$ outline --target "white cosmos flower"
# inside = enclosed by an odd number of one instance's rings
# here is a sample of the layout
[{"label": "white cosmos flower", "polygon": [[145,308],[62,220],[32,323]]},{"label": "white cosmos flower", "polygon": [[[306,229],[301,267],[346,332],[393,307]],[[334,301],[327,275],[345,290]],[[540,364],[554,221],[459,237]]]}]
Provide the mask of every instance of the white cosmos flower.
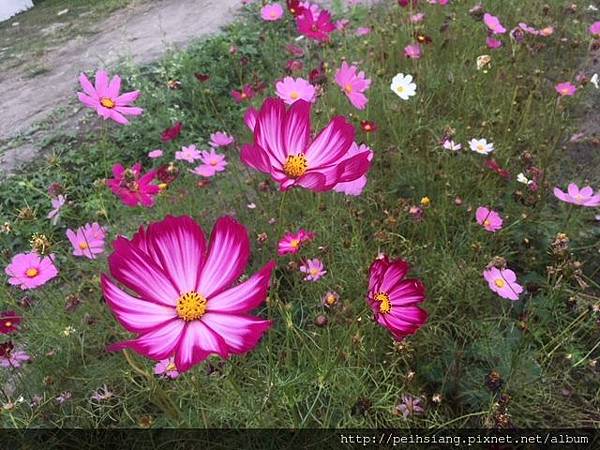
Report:
[{"label": "white cosmos flower", "polygon": [[406,100],[415,95],[417,86],[413,82],[413,77],[409,74],[405,75],[399,72],[392,80],[391,86],[391,90],[398,95],[401,99]]},{"label": "white cosmos flower", "polygon": [[599,76],[596,72],[591,78],[590,81],[595,87],[597,90],[599,87]]},{"label": "white cosmos flower", "polygon": [[494,151],[494,144],[490,142],[489,144],[486,139],[472,139],[469,143],[471,150],[480,154],[486,155]]},{"label": "white cosmos flower", "polygon": [[445,140],[443,143],[443,148],[452,151],[457,151],[461,150],[462,146],[460,143],[456,143],[452,140]]}]

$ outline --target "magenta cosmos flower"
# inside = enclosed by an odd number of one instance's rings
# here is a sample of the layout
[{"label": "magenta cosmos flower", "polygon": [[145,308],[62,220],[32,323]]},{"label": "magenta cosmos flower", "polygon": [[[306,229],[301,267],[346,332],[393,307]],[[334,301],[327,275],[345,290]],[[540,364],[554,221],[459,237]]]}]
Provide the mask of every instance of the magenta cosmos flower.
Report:
[{"label": "magenta cosmos flower", "polygon": [[108,258],[110,273],[115,280],[134,294],[125,292],[108,276],[103,274],[101,280],[103,292],[108,305],[118,320],[128,331],[139,334],[137,338],[112,345],[108,350],[115,351],[130,348],[142,355],[158,361],[173,357],[178,372],[185,372],[214,353],[225,359],[232,354],[244,353],[255,347],[262,335],[270,326],[270,321],[251,316],[249,312],[262,304],[267,295],[271,273],[275,265],[273,260],[244,282],[234,285],[246,268],[250,254],[250,244],[246,228],[232,218],[225,216],[217,219],[207,248],[203,231],[195,221],[187,216],[176,217],[167,216],[163,221],[150,224],[145,230],[142,226],[130,241],[121,236],[113,242],[114,251]]},{"label": "magenta cosmos flower", "polygon": [[244,85],[240,91],[232,90],[231,95],[237,104],[243,101],[251,100],[256,94],[252,86],[247,84],[248,85]]},{"label": "magenta cosmos flower", "polygon": [[316,92],[315,87],[306,80],[302,78],[293,78],[288,76],[276,83],[276,95],[283,100],[286,104],[290,105],[299,100],[303,100],[312,103],[316,100]]},{"label": "magenta cosmos flower", "polygon": [[0,334],[10,334],[15,332],[19,330],[19,325],[22,319],[23,318],[13,311],[4,311],[0,313]]},{"label": "magenta cosmos flower", "polygon": [[299,229],[296,233],[289,232],[285,234],[283,238],[279,241],[278,246],[278,253],[280,257],[287,254],[294,254],[298,253],[301,248],[305,243],[309,242],[314,239],[315,233],[303,229]]},{"label": "magenta cosmos flower", "polygon": [[589,28],[589,32],[594,36],[600,36],[600,21],[595,21]]},{"label": "magenta cosmos flower", "polygon": [[316,282],[317,281],[324,276],[327,272],[324,265],[320,259],[316,258],[306,260],[300,267],[299,270],[307,275],[303,278],[306,281]]},{"label": "magenta cosmos flower", "polygon": [[266,21],[277,21],[281,19],[284,13],[283,8],[279,3],[270,3],[262,7],[261,12],[261,18]]},{"label": "magenta cosmos flower", "polygon": [[335,78],[336,84],[340,87],[354,107],[362,111],[366,107],[368,100],[364,93],[369,88],[371,83],[371,79],[366,79],[363,71],[358,72],[358,67],[354,65],[350,66],[345,62],[343,62],[340,68],[336,71]]},{"label": "magenta cosmos flower", "polygon": [[206,177],[213,177],[216,173],[224,171],[228,163],[224,155],[218,153],[213,149],[211,147],[210,151],[201,151],[201,158],[202,164],[195,168],[193,171],[195,174]]},{"label": "magenta cosmos flower", "polygon": [[561,82],[563,83],[558,83],[555,87],[556,92],[561,96],[573,96],[576,92],[577,88],[572,83],[568,82]]},{"label": "magenta cosmos flower", "polygon": [[317,14],[311,9],[305,9],[300,16],[296,17],[296,21],[298,32],[308,38],[311,39],[322,42],[326,42],[330,40],[330,35],[335,29],[335,25],[331,20],[331,14],[326,10],[320,10]]},{"label": "magenta cosmos flower", "polygon": [[[357,196],[361,195],[367,183],[367,175],[365,174],[355,180],[347,182],[342,182],[335,185],[333,189],[336,192],[351,196]],[[371,162],[374,155],[373,151],[367,146],[363,144],[359,146],[354,142],[348,152],[347,157],[349,158],[363,152],[368,152],[368,161]]]},{"label": "magenta cosmos flower", "polygon": [[53,262],[52,255],[44,257],[35,252],[16,254],[12,259],[10,264],[5,269],[5,273],[10,277],[8,281],[11,285],[18,286],[23,290],[36,288],[43,285],[51,279],[57,276],[58,271]]},{"label": "magenta cosmos flower", "polygon": [[95,76],[95,85],[92,85],[86,75],[82,73],[79,78],[80,84],[85,93],[78,93],[79,100],[86,106],[96,110],[97,114],[105,120],[110,119],[120,124],[125,125],[129,123],[125,115],[136,116],[143,114],[143,109],[131,105],[139,96],[139,91],[133,91],[120,95],[121,82],[121,78],[116,74],[109,83],[109,77],[107,71],[99,70]]},{"label": "magenta cosmos flower", "polygon": [[78,256],[84,256],[90,259],[96,259],[95,255],[104,252],[104,241],[106,234],[105,230],[97,223],[88,224],[79,228],[75,231],[67,228],[66,235],[73,247],[73,255]]},{"label": "magenta cosmos flower", "polygon": [[141,163],[136,163],[130,168],[126,169],[120,164],[115,164],[112,169],[114,178],[106,180],[106,184],[116,196],[117,195],[126,206],[133,207],[140,205],[146,207],[152,207],[160,190],[159,186],[151,184],[156,177],[156,170],[150,171],[143,175]]},{"label": "magenta cosmos flower", "polygon": [[354,141],[355,128],[341,116],[335,117],[315,138],[311,140],[311,104],[302,100],[295,102],[287,111],[283,101],[279,99],[267,98],[258,113],[247,112],[245,119],[247,124],[254,124],[254,143],[244,145],[241,154],[242,161],[247,165],[261,172],[269,174],[280,186],[282,192],[293,186],[299,186],[315,191],[329,191],[338,183],[352,181],[367,173],[370,167],[369,152],[363,151],[349,158],[348,153]]},{"label": "magenta cosmos flower", "polygon": [[503,43],[502,41],[494,38],[495,37],[490,36],[486,38],[486,44],[488,48],[493,49],[497,49],[502,47]]},{"label": "magenta cosmos flower", "polygon": [[406,336],[414,333],[427,321],[428,313],[418,306],[425,298],[425,287],[419,279],[404,279],[410,268],[408,263],[402,259],[390,260],[384,255],[380,258],[375,260],[370,267],[370,272],[367,302],[374,314],[374,318],[378,324],[388,329],[396,340],[401,340]]},{"label": "magenta cosmos flower", "polygon": [[496,232],[502,228],[503,220],[499,213],[482,206],[477,208],[476,213],[476,219],[479,224],[484,227],[487,231],[492,232]]},{"label": "magenta cosmos flower", "polygon": [[501,23],[498,17],[492,15],[488,13],[485,13],[483,19],[485,24],[492,33],[497,34],[504,34],[507,30]]},{"label": "magenta cosmos flower", "polygon": [[595,207],[600,206],[600,190],[594,194],[593,187],[587,186],[580,189],[576,184],[570,182],[566,193],[557,187],[554,188],[553,193],[560,200],[569,203],[586,207]]},{"label": "magenta cosmos flower", "polygon": [[488,282],[489,288],[503,298],[509,299],[514,301],[518,300],[519,296],[524,290],[522,286],[518,284],[515,273],[509,269],[500,269],[496,267],[492,267],[483,271],[483,278]]}]

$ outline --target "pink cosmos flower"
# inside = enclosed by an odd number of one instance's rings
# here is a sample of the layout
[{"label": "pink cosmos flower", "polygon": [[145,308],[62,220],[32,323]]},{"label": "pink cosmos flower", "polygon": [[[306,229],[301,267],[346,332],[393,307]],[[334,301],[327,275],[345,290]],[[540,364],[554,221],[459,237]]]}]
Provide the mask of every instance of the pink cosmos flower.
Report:
[{"label": "pink cosmos flower", "polygon": [[492,15],[488,13],[485,13],[483,19],[485,24],[492,33],[497,34],[504,34],[507,30],[501,23],[498,17]]},{"label": "pink cosmos flower", "polygon": [[404,279],[410,268],[408,263],[402,259],[390,260],[385,254],[371,263],[367,303],[373,312],[375,321],[380,325],[388,329],[396,340],[401,340],[406,336],[414,333],[427,321],[428,313],[418,306],[425,298],[425,287],[419,279]]},{"label": "pink cosmos flower", "polygon": [[95,74],[95,85],[92,85],[86,75],[82,73],[79,78],[80,85],[84,91],[83,93],[78,93],[79,100],[87,107],[96,110],[97,114],[105,120],[109,118],[122,125],[126,125],[130,122],[125,118],[126,115],[137,116],[143,114],[143,109],[131,105],[139,96],[139,91],[133,91],[120,95],[121,82],[121,78],[116,74],[109,83],[109,77],[106,71],[100,70]]},{"label": "pink cosmos flower", "polygon": [[196,175],[207,177],[213,177],[216,173],[224,171],[228,163],[224,155],[216,153],[215,149],[211,148],[210,151],[201,151],[201,158],[202,164],[195,168],[193,171]]},{"label": "pink cosmos flower", "polygon": [[116,196],[117,195],[126,206],[133,207],[140,205],[146,207],[153,207],[155,199],[160,190],[159,186],[151,184],[156,177],[156,171],[152,170],[143,175],[141,163],[136,163],[130,168],[126,169],[120,164],[115,164],[112,169],[113,176],[114,178],[106,180],[106,184]]},{"label": "pink cosmos flower", "polygon": [[53,255],[43,257],[35,252],[16,254],[12,259],[10,264],[5,269],[5,273],[10,277],[8,281],[11,285],[18,286],[23,290],[36,288],[43,285],[51,279],[57,276],[58,271],[53,262]]},{"label": "pink cosmos flower", "polygon": [[182,160],[187,162],[192,163],[196,160],[201,158],[201,153],[193,143],[192,145],[188,146],[182,146],[181,151],[177,151],[175,155],[175,160]]},{"label": "pink cosmos flower", "polygon": [[263,20],[268,21],[277,21],[281,19],[283,15],[284,11],[282,6],[278,3],[269,3],[262,7],[261,12],[261,16]]},{"label": "pink cosmos flower", "polygon": [[51,220],[52,225],[56,225],[60,217],[60,210],[64,205],[66,201],[65,197],[63,195],[59,195],[55,198],[51,198],[51,204],[53,209],[48,213],[47,218]]},{"label": "pink cosmos flower", "polygon": [[335,77],[335,82],[342,90],[346,95],[352,105],[359,110],[364,110],[368,102],[368,98],[363,94],[371,86],[371,79],[366,79],[363,71],[358,72],[358,67],[354,65],[350,66],[344,61],[341,66],[336,72]]},{"label": "pink cosmos flower", "polygon": [[156,159],[162,157],[163,155],[163,150],[159,149],[154,149],[156,150],[153,150],[148,153],[148,157],[152,159]]},{"label": "pink cosmos flower", "polygon": [[324,276],[327,272],[321,260],[316,258],[306,260],[300,267],[299,270],[307,275],[303,278],[306,281],[316,282],[317,281]]},{"label": "pink cosmos flower", "polygon": [[90,259],[96,259],[95,255],[104,252],[104,241],[106,234],[105,230],[97,223],[88,224],[75,230],[67,229],[66,234],[73,247],[73,255],[78,256],[84,256]]},{"label": "pink cosmos flower", "polygon": [[335,26],[336,30],[341,31],[345,30],[348,26],[350,23],[351,22],[347,19],[340,19],[335,22]]},{"label": "pink cosmos flower", "polygon": [[170,357],[160,361],[155,365],[154,370],[154,374],[159,375],[173,379],[179,378],[179,373],[175,364],[174,357]]},{"label": "pink cosmos flower", "polygon": [[395,406],[396,411],[404,417],[405,419],[412,415],[422,415],[425,411],[422,405],[422,399],[411,395],[403,395],[400,402]]},{"label": "pink cosmos flower", "polygon": [[444,149],[452,151],[458,151],[462,149],[462,144],[458,143],[455,143],[452,139],[445,139],[442,145]]},{"label": "pink cosmos flower", "polygon": [[483,271],[483,277],[488,283],[490,289],[501,297],[515,301],[518,300],[519,296],[524,290],[522,286],[518,284],[515,273],[509,269],[499,269],[495,267],[492,267]]},{"label": "pink cosmos flower", "polygon": [[558,83],[555,87],[556,92],[561,96],[572,96],[575,94],[577,89],[572,83],[568,82],[561,82],[563,83]]},{"label": "pink cosmos flower", "polygon": [[415,14],[414,14],[409,17],[409,21],[414,24],[416,24],[422,22],[425,18],[425,13],[417,13]]},{"label": "pink cosmos flower", "polygon": [[230,135],[224,132],[218,131],[219,132],[212,133],[210,137],[211,138],[210,143],[211,147],[215,148],[228,146],[234,143],[235,139]]},{"label": "pink cosmos flower", "polygon": [[477,208],[476,213],[476,221],[485,228],[488,232],[495,232],[501,229],[503,224],[503,220],[499,213],[482,206]]},{"label": "pink cosmos flower", "polygon": [[[302,100],[296,102],[286,111],[283,100],[268,98],[264,102],[255,119],[254,134],[254,143],[244,145],[241,152],[241,160],[247,165],[261,172],[269,174],[280,186],[280,190],[284,191],[293,186],[299,186],[318,192],[331,190],[338,183],[356,180],[366,173],[370,168],[369,152],[363,151],[349,158],[348,153],[354,141],[354,127],[342,116],[335,117],[312,141],[310,120],[311,112],[311,104]],[[247,114],[247,124],[252,121],[252,114]]]},{"label": "pink cosmos flower", "polygon": [[126,330],[138,334],[137,338],[112,345],[108,350],[113,351],[129,348],[144,356],[159,361],[173,357],[177,371],[183,373],[204,360],[213,353],[226,359],[232,354],[244,353],[254,348],[271,323],[251,315],[250,311],[262,304],[267,295],[271,273],[276,264],[272,260],[247,280],[234,286],[247,267],[250,254],[250,244],[246,228],[231,217],[223,216],[216,221],[207,250],[204,232],[192,218],[167,216],[163,221],[150,224],[145,230],[142,226],[130,241],[121,236],[113,242],[114,252],[107,258],[112,277],[132,294],[120,288],[108,275],[101,275],[102,291],[109,307]]},{"label": "pink cosmos flower", "polygon": [[241,91],[232,90],[231,92],[231,96],[232,96],[236,103],[241,103],[243,101],[252,99],[256,94],[252,87],[252,86],[247,84],[243,86]]},{"label": "pink cosmos flower", "polygon": [[600,21],[595,21],[589,28],[589,33],[594,36],[600,36]]},{"label": "pink cosmos flower", "polygon": [[288,76],[276,83],[276,92],[279,98],[281,98],[286,104],[290,105],[298,100],[302,100],[313,103],[316,99],[316,92],[315,87],[306,80],[302,78],[293,78]]},{"label": "pink cosmos flower", "polygon": [[358,27],[355,31],[355,36],[359,36],[358,37],[367,35],[371,32],[371,28],[367,27]]},{"label": "pink cosmos flower", "polygon": [[554,32],[554,27],[550,26],[548,26],[539,30],[539,35],[546,37],[551,36]]},{"label": "pink cosmos flower", "polygon": [[570,182],[566,193],[561,190],[557,187],[554,188],[553,193],[561,201],[585,207],[595,207],[600,206],[600,190],[594,194],[593,187],[587,186],[580,189],[576,184]]},{"label": "pink cosmos flower", "polygon": [[404,54],[407,58],[412,59],[417,59],[421,58],[422,54],[422,50],[420,45],[417,43],[412,43],[414,44],[407,45],[404,49]]},{"label": "pink cosmos flower", "polygon": [[[365,174],[355,180],[347,182],[342,182],[335,185],[333,190],[336,192],[343,193],[350,196],[358,196],[362,194],[367,182],[367,175]],[[352,157],[363,152],[369,152],[368,161],[371,162],[375,153],[367,146],[363,144],[359,146],[354,142],[348,152],[348,158]]]},{"label": "pink cosmos flower", "polygon": [[316,14],[310,9],[306,9],[304,13],[296,18],[297,29],[299,33],[311,39],[322,42],[327,42],[330,38],[330,33],[335,30],[335,26],[331,20],[331,14],[326,10],[321,10]]},{"label": "pink cosmos flower", "polygon": [[21,367],[22,363],[26,362],[30,360],[30,356],[24,351],[20,350],[16,350],[14,346],[11,341],[0,344],[0,367],[7,368],[11,368],[16,369]]},{"label": "pink cosmos flower", "polygon": [[283,238],[279,241],[278,246],[278,253],[280,257],[287,254],[294,254],[298,253],[301,248],[304,244],[313,240],[315,236],[315,233],[303,229],[299,229],[296,233],[289,232],[285,234]]},{"label": "pink cosmos flower", "polygon": [[522,22],[518,24],[518,27],[525,32],[529,34],[536,35],[540,34],[539,33],[539,31],[525,23]]},{"label": "pink cosmos flower", "polygon": [[493,49],[497,49],[501,47],[502,47],[503,43],[502,41],[494,38],[495,37],[490,36],[486,38],[486,44],[488,48]]}]

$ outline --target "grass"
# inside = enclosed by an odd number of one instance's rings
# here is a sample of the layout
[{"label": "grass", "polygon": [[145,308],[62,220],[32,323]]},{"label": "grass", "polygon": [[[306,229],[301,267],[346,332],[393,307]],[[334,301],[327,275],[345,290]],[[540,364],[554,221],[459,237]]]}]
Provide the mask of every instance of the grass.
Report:
[{"label": "grass", "polygon": [[[461,1],[449,7],[422,6],[428,16],[421,30],[433,38],[420,61],[404,59],[401,49],[413,39],[414,26],[406,23],[407,12],[393,5],[351,11],[353,24],[374,26],[368,37],[336,36],[332,45],[321,47],[305,41],[304,76],[321,61],[326,61],[328,81],[313,113],[313,128],[319,130],[336,114],[348,115],[357,127],[357,136],[376,152],[366,191],[358,198],[293,189],[284,196],[272,185],[260,190],[264,177],[243,167],[234,151],[228,151],[229,169],[202,188],[180,163],[180,176],[151,209],[127,209],[103,186],[102,181],[112,163],[156,165],[144,155],[162,145],[169,161],[182,144],[203,147],[212,131],[227,130],[242,144],[252,139],[241,121],[246,105],[235,105],[228,93],[244,84],[264,81],[270,93],[288,58],[283,48],[297,35],[290,20],[266,25],[250,13],[219,35],[149,66],[120,68],[126,87],[141,90],[145,115],[124,128],[102,124],[90,112],[82,136],[58,138],[47,147],[47,158],[1,184],[0,222],[8,222],[12,231],[0,235],[0,265],[6,266],[13,254],[27,250],[32,233],[43,233],[53,242],[60,278],[39,289],[22,292],[3,283],[0,287],[1,309],[15,309],[24,316],[23,327],[13,340],[32,354],[33,361],[19,371],[0,371],[5,405],[0,419],[5,427],[222,427],[498,427],[504,419],[502,405],[508,404],[509,422],[518,427],[596,427],[599,421],[597,378],[600,232],[590,211],[558,203],[550,189],[579,177],[563,179],[564,165],[573,163],[560,147],[574,129],[579,96],[591,95],[589,85],[574,98],[556,99],[554,82],[573,80],[587,53],[586,16],[565,14],[561,2],[552,2],[548,12],[542,16],[543,2],[508,0],[493,7],[504,23],[554,24],[555,36],[536,40],[528,46],[510,46],[491,53],[485,47],[483,25],[468,15],[468,6]],[[167,214],[190,214],[209,231],[218,215],[235,214],[255,238],[249,274],[273,257],[282,231],[303,227],[317,233],[317,239],[301,256],[322,258],[329,273],[318,283],[305,283],[296,268],[300,258],[279,258],[267,305],[257,312],[275,323],[254,352],[224,362],[214,357],[172,382],[151,376],[152,362],[132,354],[106,352],[106,345],[128,336],[106,308],[99,286],[99,273],[107,271],[105,256],[93,262],[73,257],[64,231],[96,220],[109,227],[110,236],[130,235],[143,223],[159,220]],[[379,251],[407,259],[427,287],[429,322],[415,335],[398,344],[372,321],[365,300],[369,265]],[[358,64],[373,81],[366,112],[355,111],[331,80],[343,57]],[[528,291],[514,304],[492,294],[480,274],[493,256],[504,256]],[[465,144],[471,137],[485,137],[496,144],[495,159],[513,175],[509,182],[483,166],[483,157],[467,150],[455,155],[441,149],[439,142],[448,126],[456,130],[455,140]],[[62,184],[70,201],[58,227],[44,219],[50,207],[47,187],[54,182]],[[474,209],[487,204],[502,212],[505,222],[503,231],[490,235],[474,222]],[[399,71],[415,75],[418,95],[404,103],[389,90],[390,79]],[[514,178],[526,169],[527,151],[545,174],[538,193],[532,193]],[[404,419],[393,411],[403,393],[422,397],[427,414]],[[185,123],[182,137],[163,146],[159,133],[177,119]],[[552,252],[552,242],[559,231],[570,236],[570,254],[564,259]],[[341,308],[329,311],[319,301],[329,288],[341,293]],[[91,402],[90,395],[105,383],[116,395],[107,402]],[[431,200],[419,222],[408,211],[425,197]],[[476,71],[476,57],[489,52],[493,59],[490,70]],[[378,132],[362,134],[360,119],[376,121]],[[209,81],[199,84],[193,72],[210,73]],[[71,399],[60,406],[55,397],[70,391]],[[314,323],[318,315],[325,315],[329,323],[321,328]],[[182,89],[168,89],[169,80],[180,80]],[[29,406],[34,394],[42,397],[41,406]],[[494,386],[489,380],[494,370],[502,380]],[[25,401],[11,406],[21,394]]]}]

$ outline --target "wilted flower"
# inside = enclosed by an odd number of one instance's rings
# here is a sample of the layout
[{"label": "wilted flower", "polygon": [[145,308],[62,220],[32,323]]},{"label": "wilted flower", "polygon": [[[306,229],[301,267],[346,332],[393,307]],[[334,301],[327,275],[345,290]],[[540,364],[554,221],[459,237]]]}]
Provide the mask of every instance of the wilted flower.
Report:
[{"label": "wilted flower", "polygon": [[96,400],[94,401],[100,402],[108,400],[114,397],[114,393],[108,389],[107,385],[105,383],[104,385],[93,393],[91,397],[91,400]]},{"label": "wilted flower", "polygon": [[403,395],[399,403],[395,406],[395,410],[399,415],[401,414],[405,419],[412,415],[420,415],[424,414],[424,409],[421,403],[421,399],[408,394],[409,395]]},{"label": "wilted flower", "polygon": [[329,291],[323,296],[322,301],[322,303],[325,307],[330,308],[338,304],[339,300],[340,297],[338,293],[334,291]]},{"label": "wilted flower", "polygon": [[55,198],[51,198],[51,204],[53,209],[49,212],[47,218],[51,220],[52,225],[56,225],[60,217],[60,211],[66,202],[66,198],[62,195],[59,195]]}]

